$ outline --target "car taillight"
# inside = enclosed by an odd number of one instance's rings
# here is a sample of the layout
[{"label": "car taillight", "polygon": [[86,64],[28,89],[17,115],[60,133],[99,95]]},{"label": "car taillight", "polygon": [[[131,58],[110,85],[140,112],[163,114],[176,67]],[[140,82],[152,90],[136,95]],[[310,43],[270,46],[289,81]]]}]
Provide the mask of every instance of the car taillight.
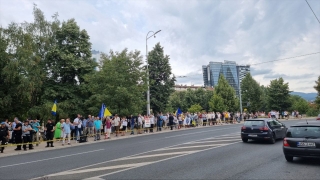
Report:
[{"label": "car taillight", "polygon": [[264,126],[264,127],[259,128],[259,130],[266,131],[268,131],[268,127]]},{"label": "car taillight", "polygon": [[245,130],[247,128],[244,126],[242,126],[241,130]]},{"label": "car taillight", "polygon": [[283,141],[283,146],[288,147],[290,146],[287,141],[285,137]]}]

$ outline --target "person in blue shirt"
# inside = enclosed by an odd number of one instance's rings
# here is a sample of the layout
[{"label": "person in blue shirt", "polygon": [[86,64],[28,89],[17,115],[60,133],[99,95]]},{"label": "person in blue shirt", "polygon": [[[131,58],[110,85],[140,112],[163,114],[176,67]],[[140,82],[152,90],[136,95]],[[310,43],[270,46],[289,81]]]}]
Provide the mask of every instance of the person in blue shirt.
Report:
[{"label": "person in blue shirt", "polygon": [[131,114],[130,122],[131,130],[131,134],[129,135],[134,135],[135,119],[136,118],[132,115]]},{"label": "person in blue shirt", "polygon": [[33,119],[31,124],[33,131],[32,133],[34,133],[32,137],[33,137],[32,142],[36,142],[36,146],[40,145],[39,144],[39,129],[41,128],[40,124],[36,118],[34,121]]},{"label": "person in blue shirt", "polygon": [[63,139],[62,146],[64,146],[66,137],[68,138],[68,145],[70,145],[70,139],[71,131],[71,127],[70,118],[67,118],[65,124],[64,122],[61,126],[63,135]]},{"label": "person in blue shirt", "polygon": [[100,140],[100,135],[102,126],[102,122],[99,118],[98,116],[94,122],[94,126],[96,133],[94,139],[94,141],[99,140]]}]

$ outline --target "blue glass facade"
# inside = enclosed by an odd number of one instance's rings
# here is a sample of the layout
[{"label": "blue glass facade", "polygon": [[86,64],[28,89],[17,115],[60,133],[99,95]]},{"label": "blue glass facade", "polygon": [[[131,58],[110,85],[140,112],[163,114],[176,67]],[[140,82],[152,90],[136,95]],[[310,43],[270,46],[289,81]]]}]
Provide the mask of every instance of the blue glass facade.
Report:
[{"label": "blue glass facade", "polygon": [[[239,81],[237,65],[234,61],[224,61],[223,63],[221,62],[210,62],[209,65],[205,66],[202,66],[204,76],[203,77],[205,86],[215,87],[218,83],[218,81],[221,73],[225,77],[229,84],[231,86],[235,89],[237,96],[239,93]],[[207,67],[207,70],[205,70],[205,67]],[[207,75],[205,77],[205,74],[209,74]]]}]

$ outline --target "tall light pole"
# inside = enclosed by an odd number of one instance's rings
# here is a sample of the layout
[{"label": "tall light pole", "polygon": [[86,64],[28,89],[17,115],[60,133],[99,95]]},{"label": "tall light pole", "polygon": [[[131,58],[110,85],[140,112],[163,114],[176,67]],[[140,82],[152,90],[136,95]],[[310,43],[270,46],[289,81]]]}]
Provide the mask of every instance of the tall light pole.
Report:
[{"label": "tall light pole", "polygon": [[[148,88],[147,93],[147,115],[150,115],[150,92],[149,77],[149,70],[148,65],[149,67],[148,58],[148,47],[147,42],[149,38],[154,37],[154,38],[157,36],[154,36],[162,30],[158,30],[158,31],[154,33],[153,31],[149,31],[146,36],[146,54],[147,70],[147,77],[148,75],[147,84]],[[153,34],[149,36],[149,33],[153,33]]]}]

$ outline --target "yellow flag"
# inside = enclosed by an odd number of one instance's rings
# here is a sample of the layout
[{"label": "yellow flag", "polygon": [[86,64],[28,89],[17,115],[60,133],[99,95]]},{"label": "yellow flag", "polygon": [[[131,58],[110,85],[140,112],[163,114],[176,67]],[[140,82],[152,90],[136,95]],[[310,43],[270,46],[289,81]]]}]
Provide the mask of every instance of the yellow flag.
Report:
[{"label": "yellow flag", "polygon": [[111,116],[112,115],[108,109],[106,108],[104,112],[104,117]]}]

